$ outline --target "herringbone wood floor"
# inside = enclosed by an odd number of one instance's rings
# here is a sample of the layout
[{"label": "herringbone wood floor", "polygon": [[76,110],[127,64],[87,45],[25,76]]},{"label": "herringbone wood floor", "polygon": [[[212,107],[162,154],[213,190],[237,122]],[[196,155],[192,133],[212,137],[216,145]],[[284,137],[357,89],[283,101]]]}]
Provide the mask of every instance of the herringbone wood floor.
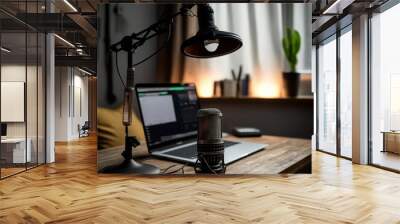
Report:
[{"label": "herringbone wood floor", "polygon": [[313,153],[313,175],[226,177],[222,178],[190,177],[132,177],[116,175],[97,175],[96,170],[96,146],[94,137],[77,142],[57,145],[57,163],[40,167],[22,174],[0,181],[0,223],[173,223],[381,223],[400,223],[400,175],[368,166],[351,165],[351,162],[318,152]]}]

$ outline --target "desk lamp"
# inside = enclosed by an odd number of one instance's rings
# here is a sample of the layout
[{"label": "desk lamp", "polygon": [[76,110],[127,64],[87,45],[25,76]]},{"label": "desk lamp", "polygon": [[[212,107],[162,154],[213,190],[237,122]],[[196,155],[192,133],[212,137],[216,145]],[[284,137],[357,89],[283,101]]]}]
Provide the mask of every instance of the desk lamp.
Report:
[{"label": "desk lamp", "polygon": [[[184,5],[178,12],[151,25],[147,28],[141,31],[124,37],[119,41],[111,46],[111,51],[116,52],[123,51],[127,52],[127,80],[124,92],[123,119],[123,124],[125,127],[125,148],[122,154],[124,161],[120,164],[103,168],[101,172],[108,173],[152,174],[156,174],[160,173],[160,168],[147,164],[142,164],[135,161],[132,156],[132,147],[136,147],[141,143],[133,136],[129,136],[128,128],[132,123],[132,105],[134,85],[134,77],[135,67],[160,52],[161,48],[149,56],[135,64],[132,63],[132,58],[136,49],[143,45],[146,41],[163,33],[168,32],[168,41],[170,37],[172,25],[175,17],[182,15],[190,15],[190,11],[194,4],[189,5]],[[197,14],[199,29],[196,35],[184,41],[181,46],[181,51],[185,56],[197,58],[210,58],[225,55],[234,52],[242,46],[241,38],[237,35],[229,32],[219,31],[214,22],[213,10],[209,4],[197,4]]]}]

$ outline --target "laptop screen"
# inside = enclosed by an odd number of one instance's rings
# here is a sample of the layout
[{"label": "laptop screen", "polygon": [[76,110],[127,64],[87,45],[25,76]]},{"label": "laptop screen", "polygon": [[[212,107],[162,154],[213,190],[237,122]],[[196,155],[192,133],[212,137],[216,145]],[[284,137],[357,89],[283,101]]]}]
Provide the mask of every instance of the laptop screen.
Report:
[{"label": "laptop screen", "polygon": [[5,123],[1,123],[1,135],[2,137],[6,137],[7,135],[7,124]]},{"label": "laptop screen", "polygon": [[197,134],[197,119],[196,117],[199,106],[196,91],[194,84],[176,84],[154,85],[138,84],[136,88],[139,106],[142,117],[143,124],[148,146],[152,148],[183,139],[196,136]]}]

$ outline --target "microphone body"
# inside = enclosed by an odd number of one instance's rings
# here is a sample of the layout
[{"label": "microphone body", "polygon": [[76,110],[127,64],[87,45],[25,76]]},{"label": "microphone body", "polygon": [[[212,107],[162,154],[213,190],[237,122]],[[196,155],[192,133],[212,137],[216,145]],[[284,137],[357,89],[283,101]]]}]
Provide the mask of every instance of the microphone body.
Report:
[{"label": "microphone body", "polygon": [[207,109],[200,109],[197,114],[198,124],[197,152],[198,156],[198,163],[196,163],[195,170],[198,173],[212,173],[216,174],[225,172],[224,153],[224,142],[222,136],[222,113],[218,109],[212,108]]}]

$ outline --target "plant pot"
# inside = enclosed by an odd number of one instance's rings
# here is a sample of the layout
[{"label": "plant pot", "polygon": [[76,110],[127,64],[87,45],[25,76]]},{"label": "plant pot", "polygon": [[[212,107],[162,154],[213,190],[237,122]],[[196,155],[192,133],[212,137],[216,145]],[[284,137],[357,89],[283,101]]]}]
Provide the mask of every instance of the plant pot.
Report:
[{"label": "plant pot", "polygon": [[300,76],[300,74],[296,72],[284,72],[283,75],[284,84],[286,95],[287,97],[292,98],[296,97],[298,95]]}]

